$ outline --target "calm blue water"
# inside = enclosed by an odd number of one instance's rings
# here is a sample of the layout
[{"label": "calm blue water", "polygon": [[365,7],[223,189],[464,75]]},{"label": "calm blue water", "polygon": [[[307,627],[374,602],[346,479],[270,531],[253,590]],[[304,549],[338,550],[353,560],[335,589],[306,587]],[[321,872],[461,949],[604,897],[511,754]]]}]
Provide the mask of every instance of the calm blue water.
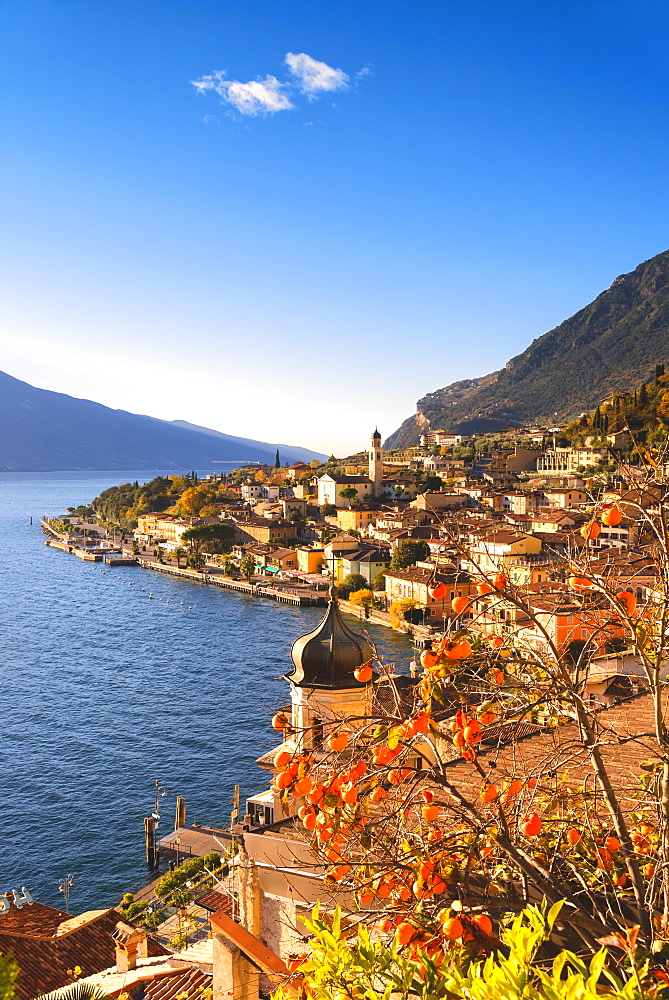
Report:
[{"label": "calm blue water", "polygon": [[[71,871],[75,876],[71,912],[117,903],[120,894],[147,882],[143,840],[143,817],[152,813],[154,778],[159,777],[169,796],[162,799],[161,835],[172,829],[176,794],[185,795],[189,820],[227,825],[234,783],[241,783],[243,796],[264,788],[266,778],[253,761],[274,743],[268,723],[276,706],[287,701],[288,685],[278,679],[288,668],[292,640],[314,627],[323,609],[296,609],[131,567],[100,572],[100,564],[86,563],[45,545],[38,518],[89,501],[102,490],[119,482],[151,479],[155,473],[0,473],[0,543],[4,563],[0,636],[0,769],[2,796],[0,847],[0,893],[24,883],[40,902],[62,906],[57,881]],[[369,629],[382,651],[400,667],[411,658],[409,642],[387,629]]]}]

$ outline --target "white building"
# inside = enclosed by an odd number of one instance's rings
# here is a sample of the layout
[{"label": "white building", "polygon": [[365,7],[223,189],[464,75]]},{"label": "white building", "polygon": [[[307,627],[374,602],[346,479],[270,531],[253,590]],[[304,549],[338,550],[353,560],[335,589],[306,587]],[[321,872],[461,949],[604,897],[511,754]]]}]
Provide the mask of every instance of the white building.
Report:
[{"label": "white building", "polygon": [[[371,442],[368,454],[368,463],[369,473],[368,477],[360,476],[334,476],[328,473],[320,477],[318,481],[318,502],[319,506],[327,504],[342,508],[365,501],[372,497],[380,495],[384,490],[383,479],[383,452],[380,433],[376,428],[371,437]],[[341,497],[341,491],[355,489],[356,497]]]}]

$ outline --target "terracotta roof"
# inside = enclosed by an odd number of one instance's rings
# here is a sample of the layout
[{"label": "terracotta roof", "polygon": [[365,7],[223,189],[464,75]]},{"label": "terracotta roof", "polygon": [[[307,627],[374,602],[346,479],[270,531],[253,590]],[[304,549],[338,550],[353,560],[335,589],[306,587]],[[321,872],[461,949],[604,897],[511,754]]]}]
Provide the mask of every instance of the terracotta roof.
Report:
[{"label": "terracotta roof", "polygon": [[514,532],[502,529],[484,537],[480,544],[484,544],[488,543],[495,544],[510,545],[522,540],[529,536],[524,533]]},{"label": "terracotta roof", "polygon": [[559,524],[569,519],[574,524],[577,519],[572,517],[570,513],[559,511],[535,511],[531,516],[531,521],[538,523],[550,523]]},{"label": "terracotta roof", "polygon": [[171,975],[157,977],[141,984],[138,991],[131,991],[131,1000],[178,1000],[202,1000],[205,990],[212,988],[212,977],[201,972],[194,967],[186,971],[177,970]]},{"label": "terracotta roof", "polygon": [[[598,711],[596,717],[600,749],[615,789],[626,810],[638,808],[640,764],[651,759],[661,759],[653,731],[652,697],[643,693],[626,699],[619,704]],[[486,773],[491,767],[490,776],[497,783],[509,776],[523,777],[536,776],[544,780],[556,775],[565,776],[579,785],[592,771],[588,752],[574,723],[551,729],[542,729],[523,739],[521,730],[516,739],[489,750],[482,748],[478,761]],[[465,793],[476,797],[481,784],[480,773],[459,757],[446,765],[448,779]]]},{"label": "terracotta roof", "polygon": [[[373,713],[377,712],[381,715],[389,715],[394,717],[398,712],[404,717],[409,713],[413,713],[416,708],[420,678],[403,675],[398,675],[393,678],[393,687],[383,676],[378,678],[373,688]],[[437,722],[442,721],[452,716],[461,704],[459,694],[453,689],[445,689],[440,693],[443,698],[442,702],[432,701],[432,718]]]},{"label": "terracotta roof", "polygon": [[378,563],[390,561],[390,554],[388,548],[364,548],[351,551],[346,551],[342,553],[344,559],[348,561]]},{"label": "terracotta roof", "polygon": [[296,554],[294,549],[286,548],[279,548],[269,553],[269,558],[272,559],[277,558],[281,559],[289,556],[293,556]]},{"label": "terracotta roof", "polygon": [[70,918],[65,912],[35,901],[32,905],[24,906],[20,909],[11,904],[13,900],[8,896],[10,903],[10,910],[0,914],[0,935],[11,933],[17,933],[33,936],[50,936],[54,935],[59,925]]},{"label": "terracotta roof", "polygon": [[[90,919],[56,936],[56,932],[63,923],[74,918],[36,903],[17,912],[13,906],[7,914],[0,915],[0,953],[12,952],[20,970],[15,990],[19,1000],[28,1000],[72,983],[76,980],[67,971],[79,966],[84,977],[97,973],[115,964],[116,949],[112,934],[121,918],[116,910],[92,911]],[[156,942],[149,939],[148,950],[150,957],[170,953]],[[29,914],[35,905],[41,908],[36,912],[37,920]],[[54,929],[57,914],[61,917]]]},{"label": "terracotta roof", "polygon": [[[221,910],[229,915],[232,915],[232,901],[230,895],[214,890],[210,890],[197,897],[196,903],[203,908],[211,912]],[[272,750],[271,757],[273,758],[276,751]]]},{"label": "terracotta roof", "polygon": [[139,959],[135,968],[124,972],[118,972],[115,966],[81,980],[85,985],[96,988],[109,997],[115,997],[125,994],[132,1000],[182,1000],[201,1000],[208,995],[203,991],[212,989],[212,976],[208,969],[203,970],[200,964],[193,964],[185,957],[192,948],[182,954],[161,956],[157,958]]}]

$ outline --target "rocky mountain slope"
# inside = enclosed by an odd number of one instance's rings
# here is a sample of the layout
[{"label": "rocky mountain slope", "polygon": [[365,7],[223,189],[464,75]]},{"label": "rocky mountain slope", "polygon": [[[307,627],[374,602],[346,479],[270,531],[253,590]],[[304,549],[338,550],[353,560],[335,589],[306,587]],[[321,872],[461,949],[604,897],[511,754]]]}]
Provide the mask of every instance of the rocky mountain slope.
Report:
[{"label": "rocky mountain slope", "polygon": [[94,402],[34,387],[0,371],[0,471],[96,470],[133,470],[152,469],[181,471],[190,469],[230,471],[231,465],[215,463],[250,461],[273,464],[278,447],[282,461],[307,461],[325,456],[303,448],[236,437],[181,421],[172,422],[110,408]]},{"label": "rocky mountain slope", "polygon": [[595,406],[614,391],[624,392],[653,375],[656,363],[669,360],[669,250],[641,264],[631,273],[620,276],[590,304],[552,330],[537,339],[522,353],[509,361],[503,370],[480,378],[458,382],[429,394],[418,401],[417,409],[385,443],[385,448],[406,447],[417,443],[425,428],[459,431],[466,433],[496,431],[510,424],[565,421]]}]

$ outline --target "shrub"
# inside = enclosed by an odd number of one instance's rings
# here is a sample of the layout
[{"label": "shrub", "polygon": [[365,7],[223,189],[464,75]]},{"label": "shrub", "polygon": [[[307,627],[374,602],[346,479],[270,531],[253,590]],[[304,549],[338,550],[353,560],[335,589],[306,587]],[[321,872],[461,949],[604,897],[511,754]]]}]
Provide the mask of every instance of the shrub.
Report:
[{"label": "shrub", "polygon": [[372,606],[374,597],[373,595],[373,591],[369,589],[359,589],[361,590],[354,591],[349,594],[349,601],[353,604],[359,606],[368,607]]}]

